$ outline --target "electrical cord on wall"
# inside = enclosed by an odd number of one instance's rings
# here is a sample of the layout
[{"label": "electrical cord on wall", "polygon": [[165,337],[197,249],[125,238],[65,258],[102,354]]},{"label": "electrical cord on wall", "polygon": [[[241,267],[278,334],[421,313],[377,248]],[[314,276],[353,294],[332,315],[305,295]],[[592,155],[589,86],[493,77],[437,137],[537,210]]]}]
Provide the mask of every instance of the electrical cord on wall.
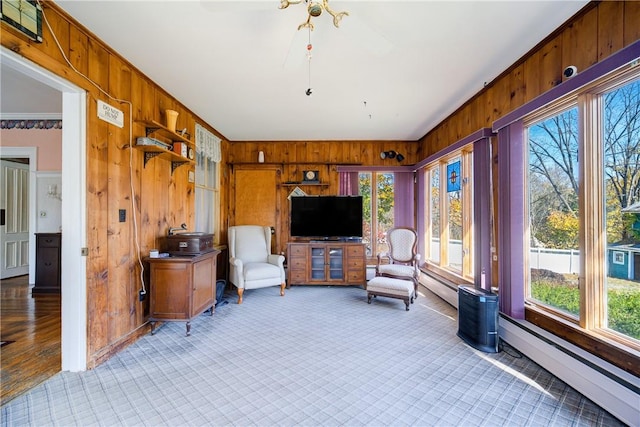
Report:
[{"label": "electrical cord on wall", "polygon": [[134,232],[134,239],[137,257],[137,261],[140,267],[140,275],[141,287],[140,296],[146,295],[146,288],[144,278],[144,266],[140,254],[141,253],[139,239],[135,202],[135,191],[133,181],[133,143],[132,138],[133,118],[132,120],[133,109],[131,101],[117,98],[111,95],[100,87],[100,86],[74,67],[74,66],[67,57],[46,17],[45,10],[42,6],[40,0],[36,0],[42,10],[42,15],[46,25],[50,32],[62,56],[71,69],[90,83],[102,93],[110,99],[121,104],[127,104],[129,111],[129,140],[128,144],[129,152],[129,176],[132,210],[132,217]]}]

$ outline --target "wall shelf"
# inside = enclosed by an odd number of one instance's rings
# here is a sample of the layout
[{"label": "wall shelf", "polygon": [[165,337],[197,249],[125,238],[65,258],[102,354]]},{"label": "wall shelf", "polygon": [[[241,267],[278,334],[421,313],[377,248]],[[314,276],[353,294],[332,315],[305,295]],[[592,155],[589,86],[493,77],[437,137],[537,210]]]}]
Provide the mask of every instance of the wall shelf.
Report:
[{"label": "wall shelf", "polygon": [[174,152],[169,150],[163,149],[161,147],[145,145],[134,145],[134,148],[140,150],[144,152],[144,166],[146,167],[147,162],[152,159],[156,157],[160,156],[165,159],[170,160],[172,164],[172,173],[179,166],[186,164],[196,164],[193,160],[188,159]]},{"label": "wall shelf", "polygon": [[306,165],[329,166],[333,165],[342,166],[357,166],[363,164],[360,162],[303,162],[252,162],[238,161],[236,162],[232,161],[226,163],[229,165],[268,165],[291,166]]},{"label": "wall shelf", "polygon": [[[147,162],[156,157],[160,157],[171,161],[171,173],[173,174],[176,168],[184,164],[195,164],[195,161],[185,157],[173,151],[154,145],[134,145],[134,148],[144,152],[144,167],[146,167]],[[173,142],[182,142],[187,144],[191,152],[193,152],[193,147],[190,140],[158,123],[154,121],[135,121],[145,126],[145,137],[155,133],[161,137],[167,138]]]},{"label": "wall shelf", "polygon": [[184,142],[190,145],[193,143],[189,139],[169,129],[163,125],[155,121],[140,120],[135,122],[141,124],[145,126],[145,136],[149,136],[150,134],[155,133],[161,136],[169,139],[173,142]]},{"label": "wall shelf", "polygon": [[281,185],[286,187],[303,186],[327,186],[331,185],[329,183],[317,182],[314,183],[310,182],[304,182],[300,181],[302,182],[286,182],[281,184]]}]

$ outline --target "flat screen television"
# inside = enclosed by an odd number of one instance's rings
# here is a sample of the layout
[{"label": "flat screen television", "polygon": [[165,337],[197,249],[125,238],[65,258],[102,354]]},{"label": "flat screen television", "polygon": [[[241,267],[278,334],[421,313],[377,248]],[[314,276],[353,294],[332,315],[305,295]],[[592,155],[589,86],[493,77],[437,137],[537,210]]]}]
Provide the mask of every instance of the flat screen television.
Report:
[{"label": "flat screen television", "polygon": [[290,227],[291,236],[333,240],[362,238],[362,219],[363,211],[362,196],[305,196],[291,198]]}]

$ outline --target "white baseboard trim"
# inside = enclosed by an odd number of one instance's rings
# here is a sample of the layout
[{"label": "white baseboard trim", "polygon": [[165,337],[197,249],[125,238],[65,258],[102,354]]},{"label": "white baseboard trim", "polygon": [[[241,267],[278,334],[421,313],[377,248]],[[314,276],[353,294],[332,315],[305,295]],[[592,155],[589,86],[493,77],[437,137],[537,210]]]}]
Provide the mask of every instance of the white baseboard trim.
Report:
[{"label": "white baseboard trim", "polygon": [[538,364],[569,385],[623,422],[631,426],[640,426],[640,379],[556,336],[524,320],[512,319],[501,314],[499,321],[499,334],[500,338]]},{"label": "white baseboard trim", "polygon": [[450,286],[441,282],[434,278],[426,274],[422,273],[419,282],[429,290],[451,305],[457,309],[458,307],[458,300],[457,289]]},{"label": "white baseboard trim", "polygon": [[[499,320],[499,336],[504,341],[538,364],[629,426],[640,426],[640,379],[584,350],[524,320],[513,319],[501,314]],[[458,303],[457,289],[423,273],[419,281],[422,285],[451,305],[457,308]]]}]

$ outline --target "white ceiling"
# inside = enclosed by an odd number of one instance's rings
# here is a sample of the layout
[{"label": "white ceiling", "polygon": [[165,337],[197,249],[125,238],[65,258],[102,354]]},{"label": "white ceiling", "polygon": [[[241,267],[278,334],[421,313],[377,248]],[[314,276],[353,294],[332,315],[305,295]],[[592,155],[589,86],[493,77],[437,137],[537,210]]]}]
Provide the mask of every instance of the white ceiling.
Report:
[{"label": "white ceiling", "polygon": [[[279,0],[241,1],[237,0],[107,1],[59,0],[58,4],[93,33],[231,141],[256,140],[417,140],[450,114],[584,6],[586,1],[329,1],[335,11],[349,11],[337,29],[326,12],[314,19],[315,29],[311,34],[312,60],[306,60],[309,31],[296,29],[307,17],[305,5],[292,5],[281,11]],[[2,113],[21,113],[13,107],[20,105],[10,93],[14,85],[6,83],[4,66],[2,72]],[[309,85],[314,89],[311,96],[304,94]]]}]

